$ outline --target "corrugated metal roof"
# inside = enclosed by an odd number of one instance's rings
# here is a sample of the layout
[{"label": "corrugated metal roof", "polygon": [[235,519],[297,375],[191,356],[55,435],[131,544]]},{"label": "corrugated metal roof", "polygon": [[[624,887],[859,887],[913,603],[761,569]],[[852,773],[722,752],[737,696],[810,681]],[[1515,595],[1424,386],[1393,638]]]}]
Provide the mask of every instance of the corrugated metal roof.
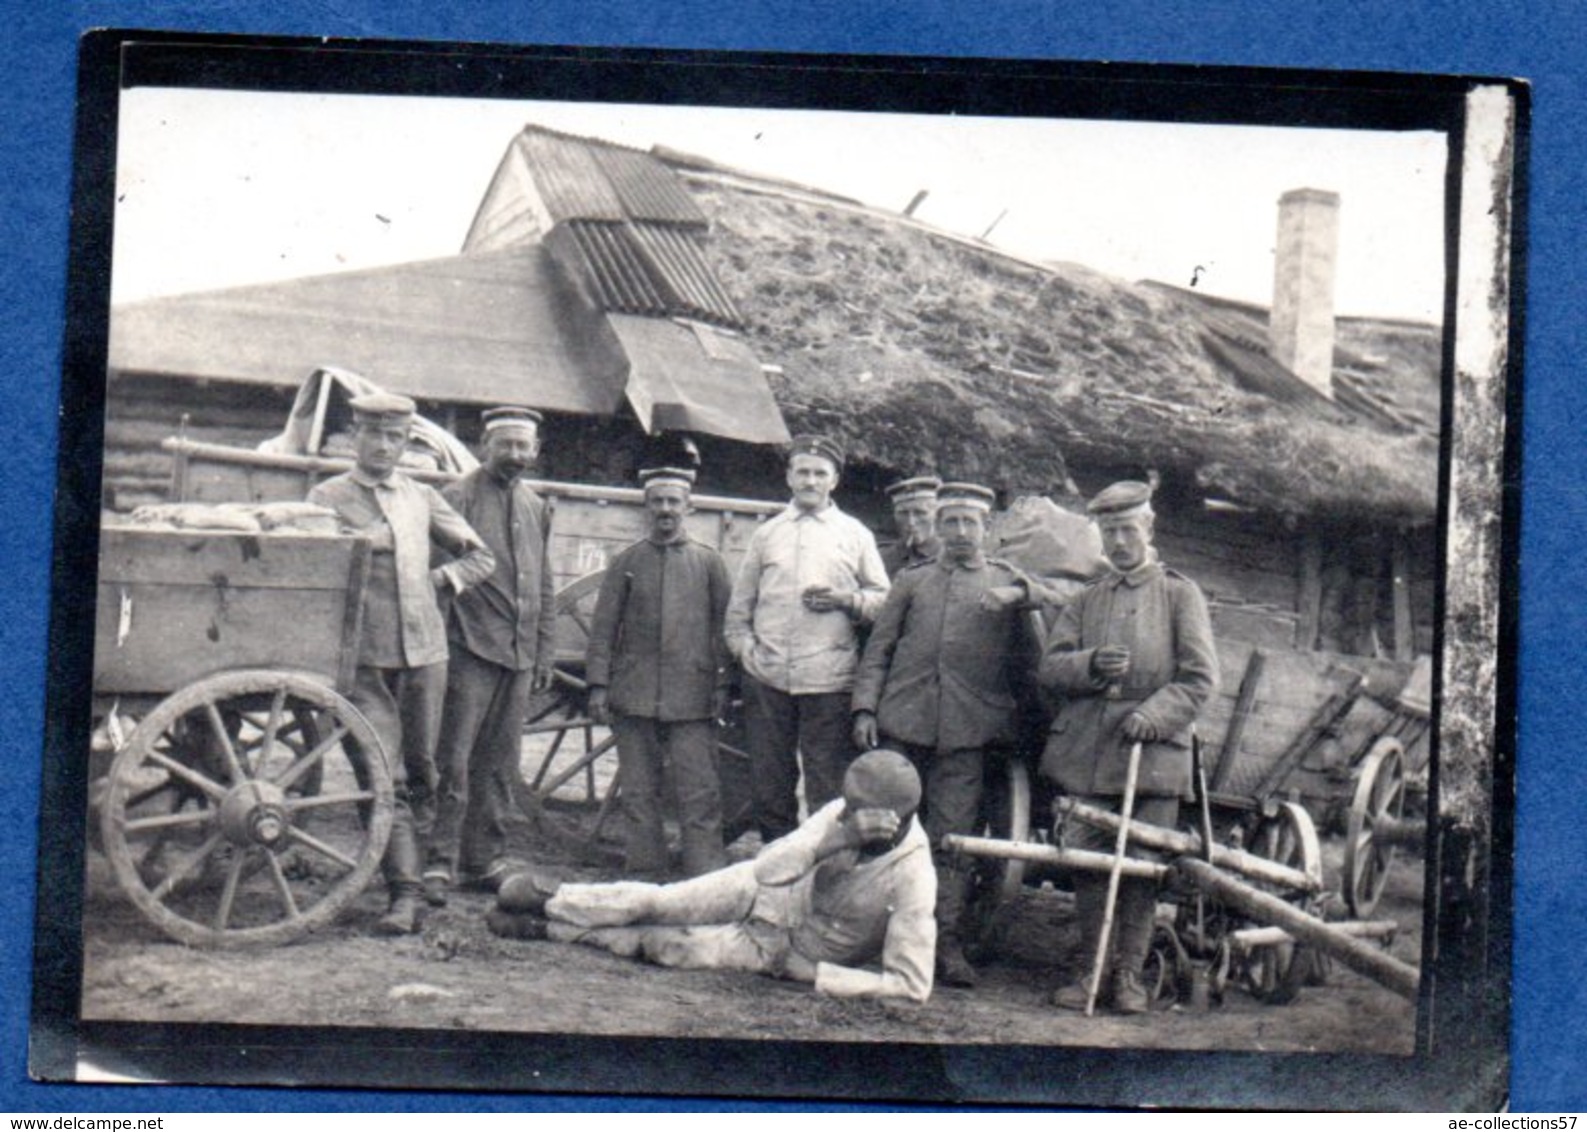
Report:
[{"label": "corrugated metal roof", "polygon": [[648,154],[592,142],[590,149],[630,219],[705,228],[707,218],[671,169]]},{"label": "corrugated metal roof", "polygon": [[734,326],[742,326],[742,318],[735,304],[704,259],[700,238],[678,228],[659,224],[637,223],[632,226],[634,238],[689,316]]},{"label": "corrugated metal roof", "polygon": [[705,228],[708,220],[671,169],[648,154],[595,139],[571,136],[529,125],[513,143],[527,159],[540,194],[553,222],[574,220],[645,221]]},{"label": "corrugated metal roof", "polygon": [[674,171],[650,154],[594,139],[572,136],[530,125],[512,141],[479,208],[464,247],[466,254],[546,241],[565,268],[587,283],[592,297],[608,312],[687,318],[735,328],[744,325],[738,309],[703,257],[701,244],[708,229],[706,217]]},{"label": "corrugated metal roof", "polygon": [[[152,373],[229,383],[291,387],[317,366],[332,365],[350,369],[390,389],[424,400],[481,404],[517,403],[572,414],[610,416],[628,399],[646,428],[694,431],[756,443],[786,442],[787,429],[753,352],[742,339],[697,323],[599,312],[578,298],[562,278],[549,247],[537,245],[488,254],[478,254],[136,302],[113,308],[110,327],[110,368],[119,373]],[[588,225],[594,231],[622,234],[619,225]]]},{"label": "corrugated metal roof", "polygon": [[595,292],[596,301],[607,311],[662,316],[668,313],[667,299],[630,242],[625,225],[572,220],[564,225],[576,248]]},{"label": "corrugated metal roof", "polygon": [[[570,221],[558,226],[568,233],[582,269],[591,284],[595,299],[607,312],[666,317],[684,317],[736,328],[744,325],[737,308],[712,273],[695,238],[677,228],[662,224]],[[566,246],[561,240],[552,241],[554,250]]]}]

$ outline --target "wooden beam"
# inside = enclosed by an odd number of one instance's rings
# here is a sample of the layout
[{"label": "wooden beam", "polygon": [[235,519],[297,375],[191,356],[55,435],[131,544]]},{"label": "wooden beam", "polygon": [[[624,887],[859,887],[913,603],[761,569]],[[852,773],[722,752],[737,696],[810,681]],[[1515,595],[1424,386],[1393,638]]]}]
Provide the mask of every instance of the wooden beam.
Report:
[{"label": "wooden beam", "polygon": [[1190,886],[1259,923],[1279,927],[1296,940],[1322,951],[1357,972],[1370,978],[1403,997],[1415,1000],[1421,978],[1418,969],[1392,956],[1383,950],[1296,908],[1280,899],[1224,874],[1212,866],[1190,857],[1180,857],[1172,866],[1176,875]]},{"label": "wooden beam", "polygon": [[1299,618],[1296,634],[1295,648],[1304,651],[1315,649],[1320,628],[1322,588],[1321,581],[1322,550],[1321,539],[1315,529],[1308,528],[1301,538],[1300,578],[1297,599],[1297,611]]},{"label": "wooden beam", "polygon": [[1210,786],[1213,793],[1225,790],[1237,761],[1246,725],[1253,711],[1256,694],[1261,682],[1267,654],[1255,647],[1248,658],[1229,725]]},{"label": "wooden beam", "polygon": [[[1108,873],[1116,861],[1110,853],[1056,846],[1043,843],[1012,841],[951,834],[943,837],[943,846],[949,852],[975,857],[1018,860],[1092,872]],[[1122,875],[1157,881],[1163,880],[1168,871],[1168,866],[1160,863],[1126,857],[1121,864]]]},{"label": "wooden beam", "polygon": [[1394,533],[1391,543],[1391,559],[1394,637],[1394,655],[1397,660],[1409,661],[1414,659],[1414,619],[1411,607],[1410,588],[1410,555],[1407,535],[1401,530]]},{"label": "wooden beam", "polygon": [[[1214,844],[1211,851],[1212,864],[1296,892],[1314,893],[1322,889],[1322,878],[1268,859],[1247,850],[1234,849]],[[1199,835],[1132,820],[1129,826],[1129,840],[1139,846],[1177,854],[1202,857],[1202,844]],[[1121,815],[1085,804],[1069,797],[1059,797],[1054,804],[1059,813],[1115,834],[1122,823]]]}]

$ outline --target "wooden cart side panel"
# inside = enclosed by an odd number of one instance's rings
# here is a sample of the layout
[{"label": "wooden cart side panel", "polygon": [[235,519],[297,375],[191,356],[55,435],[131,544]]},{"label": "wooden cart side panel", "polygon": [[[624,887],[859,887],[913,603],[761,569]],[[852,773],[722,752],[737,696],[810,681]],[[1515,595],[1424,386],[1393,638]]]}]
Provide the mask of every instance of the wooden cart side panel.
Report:
[{"label": "wooden cart side panel", "polygon": [[357,538],[335,535],[280,534],[107,527],[101,543],[100,583],[224,586],[273,589],[346,591],[349,565]]},{"label": "wooden cart side panel", "polygon": [[[642,505],[629,502],[608,502],[583,498],[557,497],[551,552],[552,567],[558,591],[592,573],[602,571],[620,551],[646,536],[648,524]],[[701,507],[686,519],[686,530],[692,538],[720,550],[731,574],[735,572],[756,526],[765,516]]]},{"label": "wooden cart side panel", "polygon": [[98,694],[167,693],[221,670],[263,667],[315,673],[333,682],[343,675],[348,649],[348,604],[359,604],[362,593],[349,590],[355,558],[368,555],[365,540],[308,536],[214,534],[113,528],[103,531],[96,615],[94,690]]},{"label": "wooden cart side panel", "polygon": [[[1367,676],[1367,689],[1333,731],[1333,736],[1316,755],[1301,762],[1319,771],[1345,771],[1348,760],[1391,719],[1390,704],[1410,675],[1410,664],[1320,652],[1266,650],[1266,661],[1241,738],[1239,755],[1230,766],[1220,768],[1225,793],[1244,796],[1259,782],[1335,691],[1359,674]],[[1240,641],[1218,640],[1221,675],[1220,686],[1196,723],[1208,765],[1218,767],[1252,647]]]}]

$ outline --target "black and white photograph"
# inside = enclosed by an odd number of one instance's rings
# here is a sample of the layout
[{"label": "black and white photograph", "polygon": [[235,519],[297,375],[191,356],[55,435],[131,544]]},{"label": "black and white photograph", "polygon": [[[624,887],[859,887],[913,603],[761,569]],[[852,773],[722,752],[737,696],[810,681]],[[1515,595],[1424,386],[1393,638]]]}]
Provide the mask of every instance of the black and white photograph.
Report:
[{"label": "black and white photograph", "polygon": [[[1525,93],[1504,82],[1401,76],[1369,88],[1325,75],[1191,77],[1172,68],[988,70],[984,96],[948,106],[878,62],[705,56],[693,87],[657,58],[556,58],[567,96],[524,54],[488,94],[424,80],[450,53],[404,57],[350,48],[351,81],[310,45],[269,43],[295,65],[270,81],[229,42],[154,44],[144,67],[129,36],[87,189],[107,280],[68,378],[96,394],[65,409],[97,446],[59,534],[94,554],[55,597],[84,613],[77,668],[51,688],[53,780],[77,854],[45,878],[71,913],[74,1052],[48,1070],[68,1078],[1163,1104],[1203,1055],[1316,1055],[1326,1071],[1255,1085],[1223,1063],[1192,1095],[1230,1106],[1317,1102],[1342,1063],[1363,1089],[1346,1107],[1426,1107],[1432,1081],[1459,1080],[1473,1104],[1503,1092],[1508,977],[1492,877],[1509,861],[1499,520],[1511,363],[1511,213]],[[1092,1074],[1029,1079],[1001,1066],[1075,1066]],[[943,65],[943,87],[974,88],[974,64]],[[244,1068],[236,1048],[291,1050]],[[1173,1051],[1136,1079],[1143,1051]],[[392,1041],[423,1054],[381,1062]]]}]

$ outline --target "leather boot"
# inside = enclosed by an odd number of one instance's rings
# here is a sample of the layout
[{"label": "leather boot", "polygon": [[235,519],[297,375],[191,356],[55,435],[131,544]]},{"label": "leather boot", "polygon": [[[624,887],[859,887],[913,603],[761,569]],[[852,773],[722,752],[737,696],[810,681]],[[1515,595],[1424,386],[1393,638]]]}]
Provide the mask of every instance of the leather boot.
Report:
[{"label": "leather boot", "polygon": [[[1078,874],[1074,879],[1076,917],[1080,933],[1079,951],[1072,965],[1074,972],[1071,981],[1054,992],[1051,1002],[1060,1008],[1084,1011],[1090,992],[1089,981],[1096,958],[1106,900],[1106,880]],[[1105,956],[1101,974],[1101,980],[1095,1002],[1101,1004],[1104,1000],[1103,990],[1109,986],[1108,975],[1111,965]]]},{"label": "leather boot", "polygon": [[547,938],[547,921],[541,917],[527,913],[514,913],[498,908],[493,908],[487,911],[485,918],[488,929],[495,935],[506,938],[528,940],[543,940]]},{"label": "leather boot", "polygon": [[1136,971],[1121,968],[1115,971],[1111,985],[1112,997],[1111,1004],[1114,1011],[1123,1014],[1146,1014],[1150,1009],[1150,1000]]},{"label": "leather boot", "polygon": [[969,988],[978,984],[978,974],[966,956],[958,936],[944,936],[938,938],[936,954],[936,980],[943,985],[950,987]]},{"label": "leather boot", "polygon": [[509,875],[501,882],[496,895],[497,907],[508,913],[530,913],[543,916],[546,905],[556,894],[561,883],[553,878],[543,876],[531,870],[526,870]]},{"label": "leather boot", "polygon": [[1149,1011],[1150,1002],[1140,977],[1150,950],[1155,914],[1156,886],[1153,882],[1133,879],[1121,882],[1115,913],[1115,969],[1112,984],[1114,1009],[1122,1013],[1138,1014]]},{"label": "leather boot", "polygon": [[417,931],[423,887],[420,874],[421,858],[412,818],[404,806],[400,806],[394,817],[382,867],[391,897],[390,909],[375,925],[376,934],[392,936],[412,934]]},{"label": "leather boot", "polygon": [[447,905],[452,884],[450,874],[441,870],[427,870],[422,877],[424,901],[432,907],[443,907]]},{"label": "leather boot", "polygon": [[966,871],[940,866],[937,870],[938,885],[935,912],[938,935],[935,964],[937,979],[944,985],[952,987],[974,987],[978,980],[975,970],[964,953],[961,931],[970,877]]}]

